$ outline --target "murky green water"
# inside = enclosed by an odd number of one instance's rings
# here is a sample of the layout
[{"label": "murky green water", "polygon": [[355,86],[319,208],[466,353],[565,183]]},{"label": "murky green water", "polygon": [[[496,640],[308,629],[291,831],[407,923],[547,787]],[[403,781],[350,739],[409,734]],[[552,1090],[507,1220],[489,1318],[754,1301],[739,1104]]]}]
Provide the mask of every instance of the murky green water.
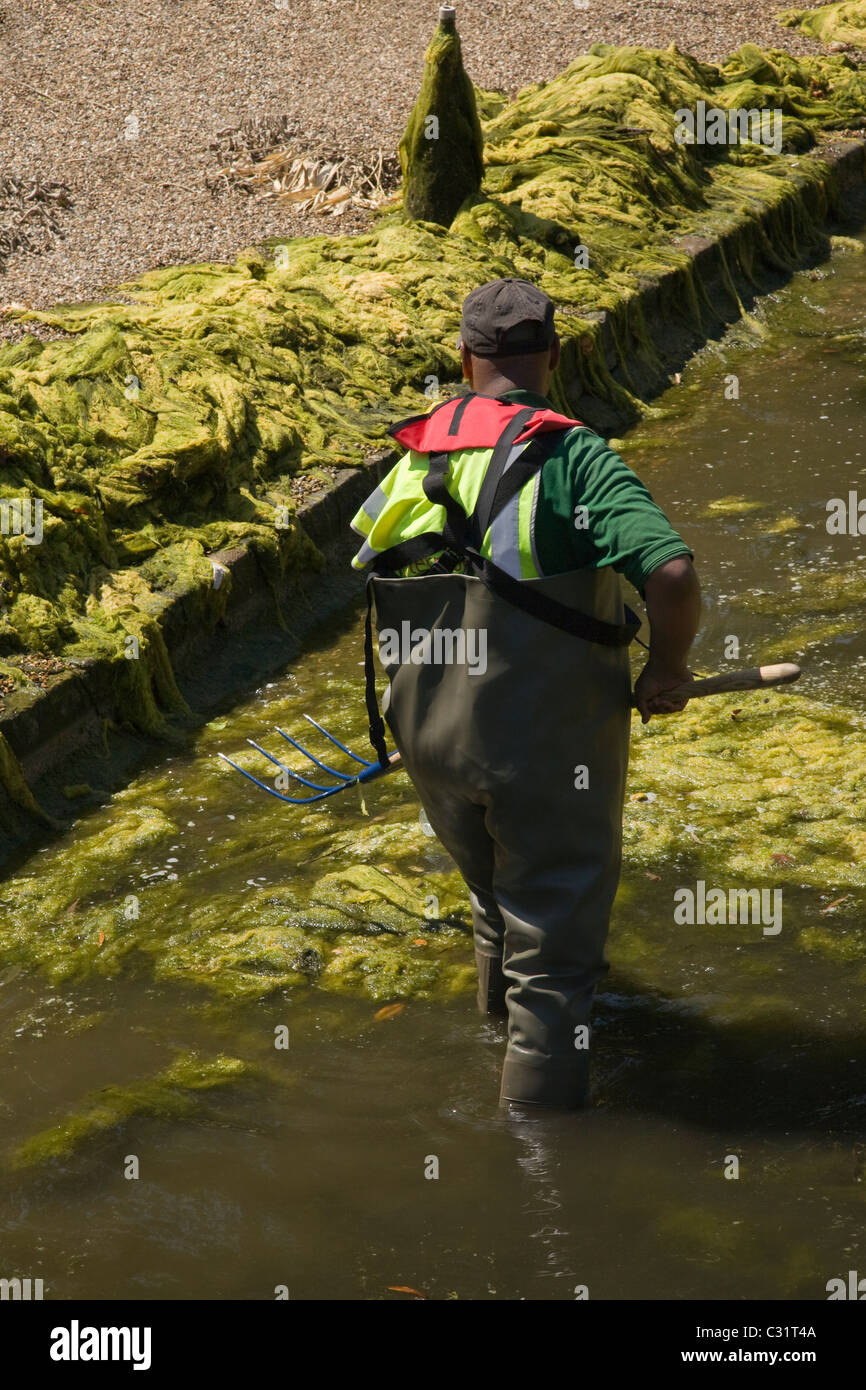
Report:
[{"label": "murky green water", "polygon": [[[0,1030],[7,1059],[0,1098],[5,1155],[0,1181],[0,1276],[43,1277],[48,1297],[271,1298],[280,1284],[295,1298],[400,1298],[388,1286],[409,1286],[439,1298],[571,1298],[585,1284],[591,1298],[823,1298],[827,1279],[866,1265],[862,1236],[866,1182],[866,931],[865,537],[827,534],[826,501],[865,486],[863,432],[866,348],[866,259],[850,252],[794,282],[747,323],[696,359],[624,451],[695,548],[709,606],[694,665],[704,671],[771,658],[800,658],[807,673],[798,691],[696,704],[682,719],[635,729],[626,830],[627,860],[609,944],[612,969],[597,1006],[595,1110],[530,1126],[507,1122],[495,1107],[505,1030],[474,1013],[469,925],[458,877],[419,821],[418,801],[402,775],[301,811],[270,800],[216,761],[220,749],[254,766],[247,735],[281,755],[277,724],[325,754],[301,716],[308,710],[365,753],[359,615],[333,623],[301,662],[203,730],[191,752],[174,753],[1,886]],[[783,928],[674,924],[673,892],[702,878],[710,886],[783,888]]]}]

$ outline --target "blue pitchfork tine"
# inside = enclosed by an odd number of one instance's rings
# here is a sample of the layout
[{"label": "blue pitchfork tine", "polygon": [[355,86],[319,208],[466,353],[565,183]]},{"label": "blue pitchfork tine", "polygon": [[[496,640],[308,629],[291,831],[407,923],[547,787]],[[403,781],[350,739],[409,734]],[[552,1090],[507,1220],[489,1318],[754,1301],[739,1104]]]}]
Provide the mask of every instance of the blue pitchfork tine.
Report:
[{"label": "blue pitchfork tine", "polygon": [[363,769],[360,773],[348,775],[324,763],[297,741],[277,726],[276,731],[288,743],[308,759],[311,764],[339,780],[336,785],[328,786],[311,781],[292,770],[253,740],[246,740],[249,744],[294,781],[313,791],[314,795],[295,798],[285,795],[274,787],[254,776],[222,753],[217,754],[221,759],[264,791],[280,800],[294,805],[311,804],[336,794],[352,786],[371,781],[398,766],[398,761],[385,768],[378,761],[372,762],[355,754],[310,716],[305,714],[305,718],[331,742]]}]

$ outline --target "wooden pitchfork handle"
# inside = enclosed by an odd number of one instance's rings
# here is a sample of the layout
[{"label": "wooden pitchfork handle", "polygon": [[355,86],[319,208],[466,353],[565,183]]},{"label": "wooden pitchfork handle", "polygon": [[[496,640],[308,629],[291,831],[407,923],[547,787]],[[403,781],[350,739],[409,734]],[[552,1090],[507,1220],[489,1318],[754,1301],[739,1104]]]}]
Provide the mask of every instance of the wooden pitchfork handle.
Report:
[{"label": "wooden pitchfork handle", "polygon": [[[660,698],[683,698],[688,699],[722,693],[768,688],[789,684],[797,680],[801,674],[801,668],[792,662],[744,669],[699,679],[660,693]],[[389,756],[389,771],[401,766],[401,755],[396,751]]]},{"label": "wooden pitchfork handle", "polygon": [[[689,699],[722,693],[768,688],[793,683],[801,674],[801,668],[793,663],[776,664],[733,671],[695,680],[659,693],[657,699]],[[635,703],[632,695],[632,706]]]}]

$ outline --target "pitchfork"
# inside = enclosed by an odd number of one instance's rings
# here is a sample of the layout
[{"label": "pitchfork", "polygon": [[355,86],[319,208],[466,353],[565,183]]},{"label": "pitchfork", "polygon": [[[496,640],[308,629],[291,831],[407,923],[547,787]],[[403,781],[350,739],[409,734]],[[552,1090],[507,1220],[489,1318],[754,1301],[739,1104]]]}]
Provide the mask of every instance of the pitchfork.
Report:
[{"label": "pitchfork", "polygon": [[311,764],[338,781],[331,785],[322,785],[296,773],[252,739],[247,739],[248,743],[292,780],[313,791],[313,795],[293,797],[284,794],[272,786],[258,778],[221,753],[217,755],[249,780],[266,792],[284,802],[297,805],[315,803],[353,786],[371,781],[391,771],[399,762],[399,752],[391,753],[388,767],[377,761],[372,762],[354,753],[309,715],[304,714],[304,718],[317,729],[332,743],[364,770],[353,775],[347,774],[326,764],[278,726],[275,731],[289,744],[309,760]]},{"label": "pitchfork", "polygon": [[[283,773],[314,794],[292,798],[258,778],[221,753],[219,757],[264,791],[282,801],[295,805],[316,803],[353,786],[369,782],[401,767],[401,759],[398,751],[390,753],[388,764],[384,766],[378,761],[370,761],[354,753],[310,716],[305,714],[304,718],[363,770],[354,774],[342,772],[322,761],[278,726],[275,731],[315,767],[336,780],[332,785],[322,785],[296,773],[251,738],[246,741]],[[787,684],[797,680],[801,673],[799,667],[791,662],[775,665],[734,671],[695,680],[664,693],[665,697],[691,699],[715,694],[766,688]]]}]

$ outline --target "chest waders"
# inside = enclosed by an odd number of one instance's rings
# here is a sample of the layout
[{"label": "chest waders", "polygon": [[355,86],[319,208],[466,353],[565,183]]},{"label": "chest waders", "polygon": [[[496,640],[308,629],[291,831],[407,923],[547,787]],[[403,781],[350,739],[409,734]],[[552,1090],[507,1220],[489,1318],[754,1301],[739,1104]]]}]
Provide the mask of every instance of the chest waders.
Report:
[{"label": "chest waders", "polygon": [[[589,1022],[593,989],[608,967],[603,952],[621,864],[621,826],[628,753],[631,684],[627,648],[639,625],[631,612],[625,624],[618,577],[607,568],[518,581],[479,554],[483,537],[511,497],[540,469],[561,432],[536,436],[507,468],[515,437],[533,410],[514,412],[496,443],[474,511],[469,517],[444,486],[449,462],[447,451],[432,452],[423,485],[427,498],[445,507],[445,527],[399,544],[377,557],[368,584],[367,690],[372,742],[382,758],[384,733],[373,686],[372,615],[389,684],[381,707],[436,835],[455,861],[470,891],[481,1010],[495,1013],[507,1005],[508,1041],[502,1076],[502,1099],[569,1109],[586,1102],[589,1077]],[[442,553],[433,572],[417,577],[388,577],[411,562]],[[459,559],[473,572],[453,573]]]}]

